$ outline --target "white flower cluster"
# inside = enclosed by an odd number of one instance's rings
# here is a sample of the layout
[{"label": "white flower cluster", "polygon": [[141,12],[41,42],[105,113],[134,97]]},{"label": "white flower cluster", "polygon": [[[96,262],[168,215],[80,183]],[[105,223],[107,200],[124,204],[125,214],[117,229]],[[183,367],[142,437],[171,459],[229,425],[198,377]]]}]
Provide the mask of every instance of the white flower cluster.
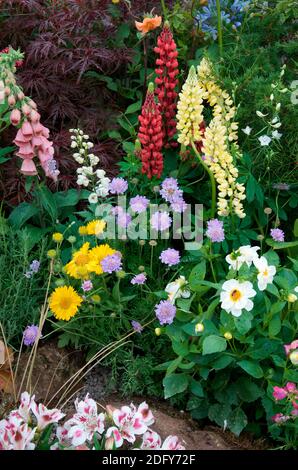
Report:
[{"label": "white flower cluster", "polygon": [[106,173],[104,170],[95,168],[100,161],[99,157],[90,152],[94,145],[93,143],[89,141],[89,136],[85,134],[81,129],[70,129],[71,135],[71,148],[76,150],[73,154],[73,157],[78,164],[83,165],[76,169],[78,175],[77,180],[77,184],[86,188],[92,189],[88,199],[90,203],[97,203],[99,197],[104,197],[108,196],[110,179],[106,177]]}]

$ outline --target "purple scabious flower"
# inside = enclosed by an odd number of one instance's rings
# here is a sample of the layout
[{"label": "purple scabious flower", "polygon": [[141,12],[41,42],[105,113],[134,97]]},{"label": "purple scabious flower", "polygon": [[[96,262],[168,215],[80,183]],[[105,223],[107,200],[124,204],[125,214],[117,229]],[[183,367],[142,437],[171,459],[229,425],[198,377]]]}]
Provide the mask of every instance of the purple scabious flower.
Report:
[{"label": "purple scabious flower", "polygon": [[119,252],[114,253],[114,254],[106,256],[101,262],[101,266],[104,272],[107,273],[112,274],[110,273],[115,272],[121,270],[122,266],[121,255]]},{"label": "purple scabious flower", "polygon": [[173,322],[176,314],[176,308],[171,302],[167,300],[164,300],[155,306],[155,310],[156,316],[159,321],[161,325],[174,323]]},{"label": "purple scabious flower", "polygon": [[143,196],[138,195],[130,199],[130,206],[133,211],[139,214],[146,211],[147,208],[150,201],[149,199],[144,196]]},{"label": "purple scabious flower", "polygon": [[140,273],[132,278],[130,282],[134,285],[136,284],[138,285],[142,285],[146,282],[147,278],[145,274],[144,273]]},{"label": "purple scabious flower", "polygon": [[273,240],[277,242],[284,242],[285,237],[284,233],[281,229],[275,228],[270,230],[270,234]]},{"label": "purple scabious flower", "polygon": [[177,179],[170,177],[164,180],[161,185],[160,195],[168,202],[172,202],[172,199],[174,194],[182,196],[182,192],[179,188]]},{"label": "purple scabious flower", "polygon": [[131,223],[132,219],[132,218],[128,213],[124,212],[118,214],[117,219],[118,226],[122,228],[127,228],[127,226]]},{"label": "purple scabious flower", "polygon": [[183,213],[187,208],[187,204],[182,197],[177,197],[177,199],[174,195],[172,202],[171,203],[171,208],[173,211],[174,212],[179,213]]},{"label": "purple scabious flower", "polygon": [[173,266],[179,264],[180,260],[180,254],[177,250],[170,248],[167,249],[161,252],[161,254],[159,258],[163,264],[167,264],[169,266]]},{"label": "purple scabious flower", "polygon": [[121,194],[125,193],[128,188],[128,184],[127,181],[122,178],[118,177],[117,178],[113,178],[109,185],[109,192],[112,194]]},{"label": "purple scabious flower", "polygon": [[163,231],[167,229],[171,226],[172,220],[172,219],[167,212],[156,211],[152,216],[150,221],[152,228],[153,228],[157,231]]},{"label": "purple scabious flower", "polygon": [[81,287],[84,292],[89,292],[91,289],[92,291],[93,285],[91,280],[86,280],[82,283]]},{"label": "purple scabious flower", "polygon": [[30,325],[32,326],[27,326],[23,333],[23,339],[24,343],[26,346],[30,346],[34,344],[38,336],[39,330],[38,326],[34,325]]},{"label": "purple scabious flower", "polygon": [[208,221],[207,222],[207,227],[206,234],[209,239],[213,242],[220,242],[224,241],[225,237],[223,226],[223,222],[217,219],[212,219]]},{"label": "purple scabious flower", "polygon": [[143,331],[143,327],[142,326],[138,321],[133,320],[132,319],[131,324],[133,328],[136,332],[141,333]]},{"label": "purple scabious flower", "polygon": [[120,215],[124,213],[125,212],[123,208],[123,207],[118,205],[118,206],[113,207],[111,210],[111,212],[112,214],[118,216],[116,215]]}]

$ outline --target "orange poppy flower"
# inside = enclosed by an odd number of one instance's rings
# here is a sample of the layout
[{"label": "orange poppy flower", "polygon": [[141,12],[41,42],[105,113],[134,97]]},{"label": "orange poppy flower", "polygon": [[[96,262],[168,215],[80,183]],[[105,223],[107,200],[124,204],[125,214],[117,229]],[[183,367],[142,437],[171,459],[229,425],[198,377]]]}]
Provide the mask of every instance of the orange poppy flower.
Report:
[{"label": "orange poppy flower", "polygon": [[160,26],[162,21],[162,17],[160,16],[155,15],[155,17],[148,17],[144,18],[143,23],[135,21],[135,25],[138,30],[139,31],[144,35],[149,32],[155,29]]}]

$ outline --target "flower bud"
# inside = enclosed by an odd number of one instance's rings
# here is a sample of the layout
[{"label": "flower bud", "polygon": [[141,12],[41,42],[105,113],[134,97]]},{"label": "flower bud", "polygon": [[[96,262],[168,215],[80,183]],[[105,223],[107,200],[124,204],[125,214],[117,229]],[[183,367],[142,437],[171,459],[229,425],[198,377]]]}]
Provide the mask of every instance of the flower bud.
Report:
[{"label": "flower bud", "polygon": [[23,92],[21,91],[19,92],[18,92],[17,96],[20,101],[24,99],[25,96]]},{"label": "flower bud", "polygon": [[264,212],[266,215],[270,215],[272,213],[272,209],[270,207],[266,207],[264,210]]},{"label": "flower bud", "polygon": [[160,336],[162,332],[161,328],[155,328],[155,332],[156,336]]},{"label": "flower bud", "polygon": [[17,103],[16,102],[14,95],[10,95],[8,98],[8,104],[11,106],[13,106]]},{"label": "flower bud", "polygon": [[277,103],[276,107],[276,111],[279,111],[281,107],[281,103]]},{"label": "flower bud", "polygon": [[296,302],[298,297],[294,294],[292,293],[290,293],[287,298],[287,301],[291,303],[292,303]]},{"label": "flower bud", "polygon": [[52,249],[50,250],[48,250],[47,255],[50,259],[51,259],[55,258],[57,254],[56,250]]},{"label": "flower bud", "polygon": [[154,240],[150,240],[149,243],[149,245],[153,247],[157,246],[157,242]]},{"label": "flower bud", "polygon": [[105,442],[105,450],[113,450],[114,446],[114,439],[111,435],[111,437],[107,438]]},{"label": "flower bud", "polygon": [[58,287],[64,286],[65,285],[65,281],[62,279],[58,279],[55,281],[55,285]]},{"label": "flower bud", "polygon": [[54,233],[52,236],[52,240],[57,243],[58,243],[62,242],[63,238],[63,234],[62,234],[58,232]]},{"label": "flower bud", "polygon": [[233,338],[232,334],[230,332],[226,332],[224,335],[225,339],[230,340]]},{"label": "flower bud", "polygon": [[138,267],[138,269],[141,273],[142,272],[145,270],[145,267],[141,265],[141,266]]},{"label": "flower bud", "polygon": [[68,240],[69,243],[74,244],[76,241],[76,237],[71,235],[72,236],[69,236],[67,240]]},{"label": "flower bud", "polygon": [[[94,303],[100,303],[101,299],[101,297],[97,294],[93,294],[91,298]],[[111,316],[113,315],[112,313]]]},{"label": "flower bud", "polygon": [[25,103],[24,105],[23,103],[22,110],[22,111],[25,116],[29,116],[31,112],[31,110],[30,106],[27,106],[29,105]]},{"label": "flower bud", "polygon": [[195,331],[196,333],[200,333],[204,331],[204,325],[201,323],[197,323],[195,326]]},{"label": "flower bud", "polygon": [[146,242],[145,240],[140,240],[139,243],[140,246],[144,246]]},{"label": "flower bud", "polygon": [[123,270],[118,271],[116,272],[116,276],[118,279],[122,279],[126,277],[126,272]]},{"label": "flower bud", "polygon": [[13,109],[10,115],[10,120],[11,124],[15,126],[18,125],[21,119],[21,114],[19,110],[17,109]]},{"label": "flower bud", "polygon": [[289,356],[289,358],[292,364],[294,365],[298,365],[298,350],[296,350],[292,352]]}]

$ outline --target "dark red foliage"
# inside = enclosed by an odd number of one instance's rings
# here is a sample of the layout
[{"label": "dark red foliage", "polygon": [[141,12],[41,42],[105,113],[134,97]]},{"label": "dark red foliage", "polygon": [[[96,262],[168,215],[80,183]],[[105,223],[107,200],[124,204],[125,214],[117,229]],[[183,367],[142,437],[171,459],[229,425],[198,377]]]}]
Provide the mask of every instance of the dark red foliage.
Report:
[{"label": "dark red foliage", "polygon": [[154,176],[160,179],[163,169],[163,157],[161,151],[163,143],[162,121],[162,117],[157,104],[155,102],[154,97],[153,84],[150,84],[145,101],[143,105],[141,115],[139,116],[140,126],[138,136],[141,143],[141,147],[142,173],[147,175],[150,180]]}]

